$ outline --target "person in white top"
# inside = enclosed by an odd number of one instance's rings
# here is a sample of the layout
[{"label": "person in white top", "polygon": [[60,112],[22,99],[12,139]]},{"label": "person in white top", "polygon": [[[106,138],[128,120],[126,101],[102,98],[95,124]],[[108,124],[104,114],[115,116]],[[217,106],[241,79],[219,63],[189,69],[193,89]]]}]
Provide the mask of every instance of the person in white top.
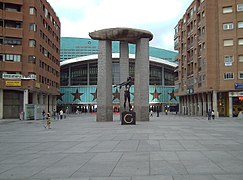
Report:
[{"label": "person in white top", "polygon": [[60,119],[64,118],[63,117],[63,110],[61,108],[60,113]]}]

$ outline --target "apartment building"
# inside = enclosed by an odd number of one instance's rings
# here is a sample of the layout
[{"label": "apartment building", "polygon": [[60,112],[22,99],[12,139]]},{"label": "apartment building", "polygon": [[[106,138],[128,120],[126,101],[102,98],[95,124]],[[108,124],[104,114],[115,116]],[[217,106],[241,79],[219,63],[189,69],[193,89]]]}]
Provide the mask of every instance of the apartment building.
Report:
[{"label": "apartment building", "polygon": [[194,0],[188,8],[183,16],[179,21],[175,28],[174,45],[176,50],[178,50],[178,67],[176,71],[178,72],[178,79],[176,82],[176,94],[180,100],[180,114],[191,115],[206,116],[209,110],[214,110],[218,116],[227,116],[231,117],[236,116],[241,111],[243,111],[243,0]]},{"label": "apartment building", "polygon": [[5,118],[15,118],[19,117],[19,114],[23,114],[26,119],[32,119],[38,115],[44,110],[47,112],[56,108],[56,97],[59,93],[60,77],[60,59],[59,55],[60,47],[60,23],[59,19],[49,3],[45,0],[2,0],[0,3],[0,119]]}]

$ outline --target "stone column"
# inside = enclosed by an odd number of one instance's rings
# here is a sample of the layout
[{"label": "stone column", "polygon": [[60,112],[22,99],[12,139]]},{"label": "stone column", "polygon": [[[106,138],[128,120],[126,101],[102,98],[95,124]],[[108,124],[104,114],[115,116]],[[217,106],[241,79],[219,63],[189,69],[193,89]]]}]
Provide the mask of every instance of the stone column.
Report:
[{"label": "stone column", "polygon": [[181,96],[179,99],[179,114],[182,114],[184,103],[183,98]]},{"label": "stone column", "polygon": [[212,100],[211,93],[210,92],[206,95],[208,96],[207,100],[208,100],[207,104],[208,102],[208,111],[210,109],[212,112],[212,102],[211,104]]},{"label": "stone column", "polygon": [[187,115],[190,115],[190,95],[187,95],[186,99],[187,97],[187,101],[185,102],[187,102],[186,107],[187,111],[186,112]]},{"label": "stone column", "polygon": [[52,99],[53,101],[52,100],[53,106],[53,110],[57,111],[57,104],[56,106],[57,99],[56,95],[53,95]]},{"label": "stone column", "polygon": [[230,91],[229,94],[229,117],[233,117],[233,103],[232,96],[230,96]]},{"label": "stone column", "polygon": [[[122,82],[126,81],[128,76],[129,76],[129,57],[128,42],[122,41],[120,41],[120,82]],[[120,91],[120,117],[121,115],[121,114],[124,110],[124,88],[121,88]],[[129,108],[128,104],[127,107]],[[120,119],[122,119],[121,117]]]},{"label": "stone column", "polygon": [[198,105],[199,109],[198,114],[200,116],[202,116],[202,103],[203,105],[202,101],[201,94],[198,94]]},{"label": "stone column", "polygon": [[204,93],[202,94],[203,104],[203,116],[206,116],[207,114],[207,107],[206,104],[207,106],[206,98],[206,94]]},{"label": "stone column", "polygon": [[33,92],[33,104],[37,105],[38,103],[38,96],[37,92]]},{"label": "stone column", "polygon": [[44,104],[43,101],[44,103],[43,98],[44,98],[42,93],[40,94],[39,95],[39,104],[43,105]]},{"label": "stone column", "polygon": [[44,107],[46,114],[48,111],[48,94],[44,95]]},{"label": "stone column", "polygon": [[52,95],[49,95],[49,111],[52,112],[53,110],[53,104],[52,99]]},{"label": "stone column", "polygon": [[149,39],[147,38],[142,38],[138,40],[137,39],[136,50],[135,70],[134,99],[134,103],[136,115],[136,120],[139,121],[149,121]]},{"label": "stone column", "polygon": [[198,100],[197,95],[194,95],[194,115],[196,115],[197,117],[198,113]]},{"label": "stone column", "polygon": [[97,97],[98,95],[97,102],[97,113],[96,120],[97,122],[112,121],[113,117],[112,106],[112,48],[111,41],[107,40],[99,40],[99,44],[98,65],[98,74],[97,93]]},{"label": "stone column", "polygon": [[215,116],[218,117],[218,112],[217,99],[217,91],[213,91],[213,104],[212,108],[214,111],[215,112]]},{"label": "stone column", "polygon": [[26,112],[26,106],[28,103],[28,97],[29,99],[28,93],[29,93],[28,89],[25,89],[24,92],[23,105],[23,111],[25,115],[24,116],[24,119],[26,119],[26,114],[25,114]]},{"label": "stone column", "polygon": [[3,119],[3,89],[0,89],[0,119]]}]

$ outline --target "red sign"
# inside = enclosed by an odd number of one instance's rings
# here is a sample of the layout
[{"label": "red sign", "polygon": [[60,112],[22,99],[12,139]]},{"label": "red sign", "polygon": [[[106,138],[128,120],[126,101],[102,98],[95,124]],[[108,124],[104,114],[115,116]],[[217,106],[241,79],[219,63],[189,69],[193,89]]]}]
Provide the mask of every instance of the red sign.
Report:
[{"label": "red sign", "polygon": [[241,96],[240,95],[239,100],[243,100],[243,96]]}]

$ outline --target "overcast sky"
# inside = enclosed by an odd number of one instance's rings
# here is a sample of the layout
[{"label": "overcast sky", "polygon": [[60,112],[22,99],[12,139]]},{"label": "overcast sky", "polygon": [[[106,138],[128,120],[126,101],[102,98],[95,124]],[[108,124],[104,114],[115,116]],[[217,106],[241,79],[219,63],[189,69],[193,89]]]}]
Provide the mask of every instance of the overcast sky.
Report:
[{"label": "overcast sky", "polygon": [[150,46],[174,51],[174,28],[182,17],[186,10],[193,0],[147,0],[149,1],[141,0],[67,0],[48,0],[60,19],[61,23],[61,37],[68,37],[89,38],[88,33],[95,30],[99,30],[104,28],[125,27],[142,29],[150,31],[154,36],[153,40],[150,42]]}]

